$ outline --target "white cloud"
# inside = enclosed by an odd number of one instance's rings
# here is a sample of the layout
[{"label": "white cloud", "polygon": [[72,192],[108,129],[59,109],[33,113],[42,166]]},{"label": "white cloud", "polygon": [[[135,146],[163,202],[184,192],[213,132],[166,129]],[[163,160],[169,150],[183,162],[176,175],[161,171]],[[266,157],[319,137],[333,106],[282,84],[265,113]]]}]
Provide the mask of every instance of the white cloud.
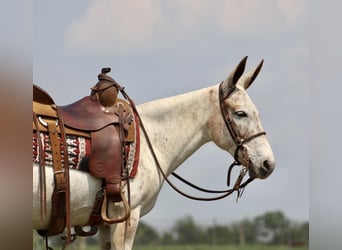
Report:
[{"label": "white cloud", "polygon": [[135,1],[133,5],[127,1],[116,1],[104,0],[102,1],[93,1],[83,17],[79,20],[72,24],[66,33],[66,44],[68,49],[75,50],[88,50],[96,52],[109,52],[125,50],[130,48],[139,49],[148,47],[148,43],[151,42],[149,38],[152,36],[161,20],[160,6],[154,0]]},{"label": "white cloud", "polygon": [[103,0],[101,1],[92,1],[84,15],[70,26],[65,35],[66,48],[70,51],[87,51],[87,53],[107,53],[116,54],[143,51],[168,43],[178,43],[192,36],[200,36],[209,31],[211,35],[215,34],[225,37],[241,37],[266,39],[292,29],[304,20],[307,0],[279,0],[275,1],[269,0],[225,0],[208,1],[186,0],[160,1],[151,0],[129,1]]},{"label": "white cloud", "polygon": [[308,0],[300,0],[302,1],[294,0],[277,0],[276,2],[278,7],[282,12],[286,13],[287,20],[291,23],[293,24],[297,22],[301,19],[306,19],[308,14]]}]

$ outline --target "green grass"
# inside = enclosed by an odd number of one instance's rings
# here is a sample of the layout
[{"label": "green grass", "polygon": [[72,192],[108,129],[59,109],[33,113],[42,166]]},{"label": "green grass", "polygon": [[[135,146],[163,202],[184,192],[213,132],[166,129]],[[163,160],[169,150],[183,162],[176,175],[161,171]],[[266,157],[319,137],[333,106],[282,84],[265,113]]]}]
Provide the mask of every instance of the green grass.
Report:
[{"label": "green grass", "polygon": [[[248,245],[244,246],[234,245],[225,245],[221,246],[205,245],[176,245],[162,246],[158,246],[152,245],[154,246],[137,246],[133,247],[133,250],[291,250],[308,250],[309,248],[308,246],[298,247],[293,248],[285,246],[278,246],[256,245]],[[94,250],[99,248],[94,246],[90,246],[86,248],[88,249],[86,250]]]},{"label": "green grass", "polygon": [[[149,246],[139,247],[133,247],[134,250],[286,250],[290,249],[290,248],[283,246],[268,246],[262,245],[244,246],[232,245],[222,246],[202,245],[190,245],[188,246],[153,246],[147,247]],[[305,250],[309,248],[307,248],[294,248],[297,250]]]}]

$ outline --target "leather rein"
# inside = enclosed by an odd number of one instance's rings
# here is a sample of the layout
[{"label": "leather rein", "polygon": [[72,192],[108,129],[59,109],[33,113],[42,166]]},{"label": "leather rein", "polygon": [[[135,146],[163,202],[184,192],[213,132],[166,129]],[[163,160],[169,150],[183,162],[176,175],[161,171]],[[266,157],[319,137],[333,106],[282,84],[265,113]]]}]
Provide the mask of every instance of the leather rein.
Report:
[{"label": "leather rein", "polygon": [[[229,167],[227,175],[227,186],[230,186],[230,181],[232,169],[236,166],[242,165],[243,167],[240,171],[240,173],[236,180],[234,185],[232,188],[225,190],[213,190],[202,188],[193,184],[189,181],[183,178],[174,172],[171,174],[185,184],[193,188],[202,192],[208,193],[221,194],[214,197],[199,197],[190,195],[182,191],[173,184],[166,175],[163,170],[159,162],[152,145],[143,123],[134,105],[133,104],[133,108],[138,116],[141,128],[143,131],[146,138],[147,143],[149,147],[157,167],[164,179],[175,191],[184,196],[190,199],[201,201],[211,201],[223,199],[231,194],[236,191],[237,193],[237,197],[236,201],[241,197],[245,188],[248,184],[254,180],[254,178],[249,178],[244,182],[242,182],[244,177],[248,171],[249,165],[249,161],[247,153],[247,150],[244,146],[246,143],[258,137],[267,134],[264,131],[260,132],[246,138],[240,135],[233,121],[230,113],[224,105],[224,101],[234,92],[235,88],[231,89],[228,94],[224,95],[222,87],[223,82],[221,82],[219,86],[219,97],[220,107],[221,113],[223,117],[227,128],[230,134],[236,145],[234,156],[234,161]],[[241,150],[243,158],[247,166],[244,166],[239,159],[238,154]]]}]

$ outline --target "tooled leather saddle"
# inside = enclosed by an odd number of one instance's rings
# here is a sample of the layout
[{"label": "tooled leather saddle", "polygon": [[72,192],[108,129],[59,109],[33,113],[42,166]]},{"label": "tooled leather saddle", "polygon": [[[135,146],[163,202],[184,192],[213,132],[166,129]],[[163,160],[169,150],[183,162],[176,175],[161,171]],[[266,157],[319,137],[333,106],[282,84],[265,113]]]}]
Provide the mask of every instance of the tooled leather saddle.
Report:
[{"label": "tooled leather saddle", "polygon": [[[121,191],[121,183],[129,178],[129,174],[127,164],[127,146],[131,143],[135,142],[136,136],[136,126],[132,109],[129,102],[126,100],[118,98],[118,90],[123,89],[110,77],[106,73],[110,72],[110,68],[104,68],[98,76],[98,82],[95,86],[91,88],[91,94],[69,105],[63,106],[56,106],[53,100],[47,92],[33,84],[33,133],[48,133],[50,140],[52,151],[55,176],[55,191],[66,192],[68,183],[57,184],[56,182],[63,182],[63,175],[58,177],[58,174],[64,174],[65,169],[68,168],[66,155],[67,147],[65,140],[65,135],[72,135],[79,136],[90,139],[91,143],[91,147],[90,154],[86,156],[86,163],[90,173],[94,176],[104,180],[104,187],[107,198],[114,202],[119,202],[122,200]],[[56,229],[51,229],[49,235],[57,234],[63,231],[65,224],[59,222]],[[55,212],[60,216],[67,211],[60,208],[62,212]],[[65,194],[59,198],[60,201],[65,198]],[[54,204],[52,210],[52,214],[54,214]]]}]

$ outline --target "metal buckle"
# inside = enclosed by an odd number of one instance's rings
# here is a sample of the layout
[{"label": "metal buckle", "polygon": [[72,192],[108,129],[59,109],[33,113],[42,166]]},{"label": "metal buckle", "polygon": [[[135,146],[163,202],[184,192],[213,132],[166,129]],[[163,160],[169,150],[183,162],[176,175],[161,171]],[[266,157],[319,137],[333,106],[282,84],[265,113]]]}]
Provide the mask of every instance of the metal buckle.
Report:
[{"label": "metal buckle", "polygon": [[[48,126],[47,122],[44,121],[41,116],[38,116],[38,120],[43,126],[48,127]],[[58,126],[58,119],[56,119],[56,126]]]}]

